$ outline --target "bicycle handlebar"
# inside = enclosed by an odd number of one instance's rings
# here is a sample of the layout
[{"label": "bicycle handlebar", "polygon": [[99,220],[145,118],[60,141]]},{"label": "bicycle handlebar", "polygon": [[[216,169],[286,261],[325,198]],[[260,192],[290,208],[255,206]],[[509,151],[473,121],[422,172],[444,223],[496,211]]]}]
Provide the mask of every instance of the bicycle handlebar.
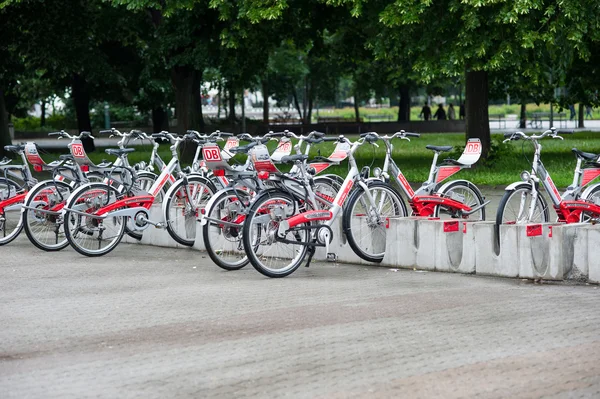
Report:
[{"label": "bicycle handlebar", "polygon": [[532,134],[528,136],[524,133],[519,131],[512,133],[505,133],[504,136],[506,139],[502,141],[505,143],[512,140],[517,140],[521,139],[534,141],[546,137],[550,136],[550,137],[559,139],[563,140],[563,138],[557,134],[572,134],[575,132],[572,130],[558,130],[552,126],[550,129],[545,131],[540,135],[536,135]]}]

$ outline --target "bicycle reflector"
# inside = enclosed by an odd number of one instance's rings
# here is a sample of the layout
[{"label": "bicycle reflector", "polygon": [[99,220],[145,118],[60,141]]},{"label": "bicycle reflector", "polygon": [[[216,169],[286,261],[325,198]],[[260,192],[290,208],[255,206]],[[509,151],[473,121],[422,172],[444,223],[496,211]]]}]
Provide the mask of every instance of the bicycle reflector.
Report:
[{"label": "bicycle reflector", "polygon": [[33,169],[37,172],[41,172],[42,170],[42,166],[38,164],[34,164],[36,165],[33,165]]},{"label": "bicycle reflector", "polygon": [[223,169],[216,169],[218,170],[214,170],[213,173],[214,176],[225,176],[225,170]]},{"label": "bicycle reflector", "polygon": [[87,165],[81,165],[81,168],[82,172],[86,172],[85,173],[89,172],[89,166]]},{"label": "bicycle reflector", "polygon": [[530,173],[527,171],[522,171],[520,175],[522,181],[527,182],[530,180]]},{"label": "bicycle reflector", "polygon": [[262,172],[258,172],[258,178],[262,180],[267,180],[269,177],[270,173],[266,171],[260,171]]}]

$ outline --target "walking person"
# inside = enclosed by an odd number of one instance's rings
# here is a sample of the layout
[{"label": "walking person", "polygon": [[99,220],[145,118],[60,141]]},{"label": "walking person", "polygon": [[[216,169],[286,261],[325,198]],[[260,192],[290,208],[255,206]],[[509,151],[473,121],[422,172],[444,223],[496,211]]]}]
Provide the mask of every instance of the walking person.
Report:
[{"label": "walking person", "polygon": [[456,119],[455,110],[452,103],[450,103],[448,108],[447,115],[449,120],[454,120]]},{"label": "walking person", "polygon": [[570,114],[570,120],[574,120],[573,119],[576,115],[576,113],[575,109],[574,104],[570,104],[569,106]]},{"label": "walking person", "polygon": [[592,111],[592,107],[588,105],[585,110],[585,115],[586,119],[591,119],[593,118]]},{"label": "walking person", "polygon": [[431,118],[431,108],[427,105],[429,104],[425,103],[419,115],[419,117],[423,117],[424,120],[427,121]]},{"label": "walking person", "polygon": [[460,106],[459,111],[459,117],[461,120],[465,119],[466,114],[465,107],[465,102],[463,101]]},{"label": "walking person", "polygon": [[438,119],[436,120],[446,120],[446,113],[443,107],[443,104],[439,104],[438,108],[435,113],[433,117],[436,118]]}]

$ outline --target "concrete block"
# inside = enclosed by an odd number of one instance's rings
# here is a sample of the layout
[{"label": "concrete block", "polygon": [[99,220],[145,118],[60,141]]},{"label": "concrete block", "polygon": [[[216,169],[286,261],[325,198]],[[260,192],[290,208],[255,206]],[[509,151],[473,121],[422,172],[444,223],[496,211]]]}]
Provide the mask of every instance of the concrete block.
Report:
[{"label": "concrete block", "polygon": [[203,227],[201,223],[197,221],[196,226],[196,238],[194,244],[192,248],[193,248],[200,251],[204,251],[206,250],[204,245],[203,234]]},{"label": "concrete block", "polygon": [[435,270],[440,271],[466,273],[475,273],[475,236],[473,226],[475,222],[457,221],[436,221],[436,242],[433,243],[437,252],[435,258]]},{"label": "concrete block", "polygon": [[[125,234],[122,242],[131,243],[177,248],[187,248],[174,241],[166,230],[167,229],[158,229],[150,225],[146,230],[143,231],[142,239],[139,241]],[[153,205],[150,209],[150,220],[157,222],[163,222],[163,217],[162,210],[160,205]]]},{"label": "concrete block", "polygon": [[518,242],[518,226],[512,225],[501,225],[499,247],[496,243],[495,230],[495,222],[479,222],[472,225],[474,239],[476,274],[509,277],[516,277],[519,275]]},{"label": "concrete block", "polygon": [[531,278],[535,279],[540,278],[550,280],[563,280],[572,266],[573,262],[573,243],[575,235],[576,227],[559,224],[546,223],[548,224],[517,225],[513,227],[518,229],[519,273],[519,277],[524,278]]},{"label": "concrete block", "polygon": [[587,230],[587,250],[588,248],[587,254],[589,275],[588,282],[600,283],[600,256],[598,256],[598,248],[600,245],[600,227],[594,226]]},{"label": "concrete block", "polygon": [[[343,263],[365,264],[369,264],[373,265],[374,263],[364,260],[357,255],[355,253],[347,242],[347,238],[343,232],[342,223],[342,218],[340,217],[336,220],[335,220],[331,227],[333,234],[333,238],[329,248],[329,251],[336,254],[338,262]],[[315,260],[322,261],[326,260],[326,249],[323,247],[318,247],[313,258]]]},{"label": "concrete block", "polygon": [[382,263],[387,266],[405,268],[415,268],[425,270],[435,270],[436,249],[435,248],[439,227],[439,221],[425,220],[421,218],[408,217],[406,218],[394,219],[390,220],[390,226],[388,230],[386,249],[386,254]]}]

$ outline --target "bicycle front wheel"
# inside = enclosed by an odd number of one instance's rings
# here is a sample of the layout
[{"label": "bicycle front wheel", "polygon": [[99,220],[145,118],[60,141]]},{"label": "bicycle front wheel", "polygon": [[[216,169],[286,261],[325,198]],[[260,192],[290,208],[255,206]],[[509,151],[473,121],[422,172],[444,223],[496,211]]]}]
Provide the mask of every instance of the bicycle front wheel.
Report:
[{"label": "bicycle front wheel", "polygon": [[302,263],[306,256],[311,236],[308,224],[301,224],[285,234],[283,238],[278,237],[277,233],[280,222],[294,216],[298,208],[295,199],[287,193],[279,190],[274,189],[265,191],[257,197],[251,206],[245,221],[243,231],[243,242],[246,253],[250,262],[256,270],[268,277],[284,277],[294,272]]},{"label": "bicycle front wheel", "polygon": [[64,225],[61,211],[72,191],[72,187],[67,183],[60,181],[50,181],[41,182],[29,192],[24,205],[27,207],[23,213],[23,223],[25,232],[30,241],[38,248],[47,251],[57,251],[63,249],[69,244],[64,232]]},{"label": "bicycle front wheel", "polygon": [[242,268],[248,264],[248,259],[244,250],[242,241],[243,225],[246,218],[245,212],[251,200],[250,194],[240,190],[227,189],[217,193],[217,197],[209,209],[206,209],[207,222],[203,227],[203,235],[204,245],[211,259],[220,267],[226,270],[237,270]]},{"label": "bicycle front wheel", "polygon": [[119,243],[124,235],[127,219],[123,216],[118,216],[99,218],[94,215],[99,209],[117,201],[117,193],[114,188],[102,183],[90,183],[76,190],[67,202],[64,218],[64,229],[67,240],[77,252],[90,257],[105,255],[114,249]]},{"label": "bicycle front wheel", "polygon": [[208,179],[198,175],[181,179],[174,183],[165,196],[165,200],[163,204],[163,214],[166,225],[167,231],[176,242],[186,246],[193,246],[196,238],[196,232],[197,218],[199,214],[204,208],[209,200],[215,193],[216,189],[213,183]]},{"label": "bicycle front wheel", "polygon": [[533,204],[533,195],[530,184],[524,183],[517,186],[514,190],[506,191],[505,192],[499,204],[496,216],[496,225],[507,224],[541,223],[545,223],[549,221],[549,213],[548,206],[541,192],[538,192],[533,211],[530,217],[531,207]]},{"label": "bicycle front wheel", "polygon": [[357,187],[352,193],[344,209],[343,222],[343,230],[353,251],[360,257],[368,261],[378,263],[382,261],[385,254],[387,229],[390,219],[404,217],[408,215],[405,203],[398,192],[391,185],[378,181],[370,181],[366,192],[362,187]]}]

